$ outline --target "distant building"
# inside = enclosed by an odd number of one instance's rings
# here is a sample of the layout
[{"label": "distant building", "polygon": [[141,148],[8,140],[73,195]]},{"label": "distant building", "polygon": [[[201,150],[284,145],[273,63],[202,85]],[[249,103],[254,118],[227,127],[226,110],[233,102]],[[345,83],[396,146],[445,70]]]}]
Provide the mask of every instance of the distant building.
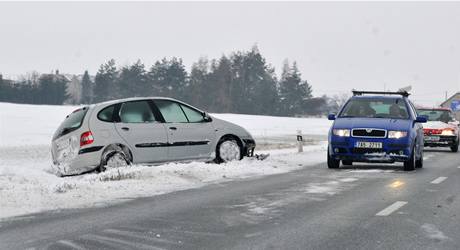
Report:
[{"label": "distant building", "polygon": [[12,86],[10,85],[13,85],[14,82],[13,81],[8,79],[4,79],[2,74],[0,74],[0,84]]},{"label": "distant building", "polygon": [[457,120],[460,120],[460,92],[458,92],[452,96],[442,103],[440,106],[452,109]]}]

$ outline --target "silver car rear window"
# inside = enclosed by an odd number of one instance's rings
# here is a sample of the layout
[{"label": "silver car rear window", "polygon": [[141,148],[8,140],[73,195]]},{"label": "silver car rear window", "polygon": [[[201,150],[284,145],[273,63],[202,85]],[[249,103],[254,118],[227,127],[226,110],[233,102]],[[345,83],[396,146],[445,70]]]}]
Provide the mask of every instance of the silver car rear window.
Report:
[{"label": "silver car rear window", "polygon": [[71,132],[81,127],[84,118],[89,108],[85,107],[81,108],[74,111],[66,117],[66,119],[62,122],[57,131],[54,138],[52,139],[55,139]]}]

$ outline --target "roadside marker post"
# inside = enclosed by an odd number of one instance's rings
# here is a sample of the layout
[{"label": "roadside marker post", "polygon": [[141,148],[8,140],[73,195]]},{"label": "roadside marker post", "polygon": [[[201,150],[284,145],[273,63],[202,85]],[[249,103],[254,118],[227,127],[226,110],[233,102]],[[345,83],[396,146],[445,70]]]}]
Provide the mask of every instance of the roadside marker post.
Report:
[{"label": "roadside marker post", "polygon": [[301,130],[297,130],[297,139],[298,153],[304,152],[303,151],[303,139]]}]

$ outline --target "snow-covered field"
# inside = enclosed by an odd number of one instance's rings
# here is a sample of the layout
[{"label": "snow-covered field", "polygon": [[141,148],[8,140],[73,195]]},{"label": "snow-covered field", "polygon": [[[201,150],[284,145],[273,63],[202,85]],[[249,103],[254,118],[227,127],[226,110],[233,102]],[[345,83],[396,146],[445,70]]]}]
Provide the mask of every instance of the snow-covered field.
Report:
[{"label": "snow-covered field", "polygon": [[[198,162],[186,163],[174,163],[157,166],[132,166],[128,168],[109,171],[101,174],[90,174],[72,177],[60,178],[52,173],[49,146],[53,132],[68,113],[77,108],[73,106],[47,106],[0,103],[0,218],[4,218],[14,216],[54,209],[97,206],[144,196],[150,196],[174,191],[200,187],[207,184],[223,182],[235,179],[267,175],[287,172],[324,161],[324,153],[326,146],[324,141],[330,122],[323,118],[294,118],[225,114],[214,114],[213,116],[241,125],[253,134],[264,152],[268,152],[272,155],[265,161],[257,161],[253,159],[244,159],[243,161],[217,165]],[[301,130],[310,144],[304,148],[305,152],[299,154],[294,147],[296,130]],[[275,144],[282,144],[277,151]]]}]

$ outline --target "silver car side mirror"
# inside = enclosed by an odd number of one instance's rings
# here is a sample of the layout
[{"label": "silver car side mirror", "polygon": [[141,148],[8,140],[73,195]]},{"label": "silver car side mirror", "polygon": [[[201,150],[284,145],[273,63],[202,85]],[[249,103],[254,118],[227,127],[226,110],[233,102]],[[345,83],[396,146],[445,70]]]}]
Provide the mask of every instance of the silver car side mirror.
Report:
[{"label": "silver car side mirror", "polygon": [[212,122],[212,118],[205,112],[203,114],[203,121],[206,122]]}]

